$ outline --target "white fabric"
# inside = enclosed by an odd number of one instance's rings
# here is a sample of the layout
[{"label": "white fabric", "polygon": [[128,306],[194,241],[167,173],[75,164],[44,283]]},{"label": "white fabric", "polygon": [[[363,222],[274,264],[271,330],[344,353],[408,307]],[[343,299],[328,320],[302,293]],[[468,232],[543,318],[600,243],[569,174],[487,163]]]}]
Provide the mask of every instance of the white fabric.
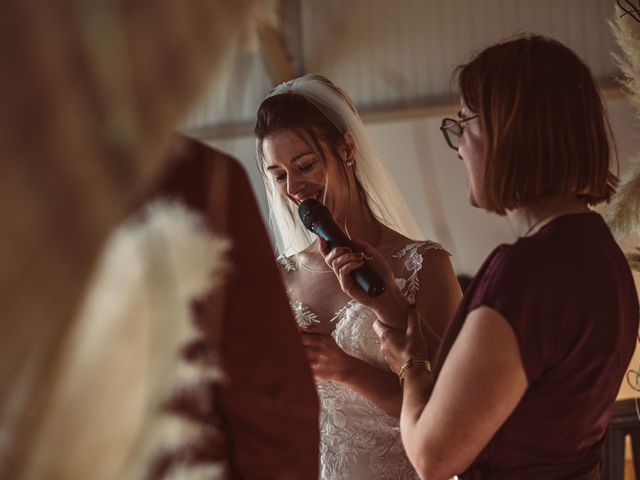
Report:
[{"label": "white fabric", "polygon": [[[321,466],[321,480],[394,480],[417,479],[418,477],[406,456],[401,441],[398,420],[392,417],[352,389],[330,381],[318,381],[317,387],[320,400]],[[352,299],[338,310],[332,321],[336,323],[333,335],[339,347],[347,353],[381,369],[389,370],[379,350],[378,338],[372,327],[376,317],[371,310]],[[396,282],[410,300],[414,300],[419,288],[418,274],[422,267],[422,253],[427,249],[443,249],[439,244],[431,242],[414,242],[406,245],[391,257],[397,261],[391,263],[402,266],[395,271]],[[318,318],[309,308],[294,298],[290,298],[298,324],[305,327]],[[279,257],[279,262],[288,273],[297,269],[294,257]]]},{"label": "white fabric", "polygon": [[[350,99],[344,91],[330,88],[321,77],[314,75],[306,75],[281,84],[272,90],[267,97],[287,93],[294,93],[307,99],[344,134],[350,132],[355,140],[356,150],[356,160],[353,166],[356,175],[371,200],[371,209],[380,221],[394,230],[410,238],[423,239],[424,237],[390,174],[371,146],[362,121]],[[315,238],[307,232],[301,223],[292,203],[281,196],[273,178],[265,178],[265,183],[270,211],[270,221],[275,234],[279,252],[287,257],[305,249]]]}]

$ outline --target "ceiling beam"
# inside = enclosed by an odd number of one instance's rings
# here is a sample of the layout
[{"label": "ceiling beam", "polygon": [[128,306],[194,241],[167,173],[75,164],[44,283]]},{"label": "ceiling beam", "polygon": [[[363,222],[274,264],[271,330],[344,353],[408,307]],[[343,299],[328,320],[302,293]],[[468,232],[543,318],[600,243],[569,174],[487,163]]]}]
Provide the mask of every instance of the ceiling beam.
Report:
[{"label": "ceiling beam", "polygon": [[284,23],[284,9],[287,8],[287,2],[277,2],[274,9],[277,13],[274,20],[263,19],[257,26],[257,30],[260,41],[260,51],[267,70],[274,85],[278,84],[291,79],[295,77],[295,69],[288,51],[283,27]]}]

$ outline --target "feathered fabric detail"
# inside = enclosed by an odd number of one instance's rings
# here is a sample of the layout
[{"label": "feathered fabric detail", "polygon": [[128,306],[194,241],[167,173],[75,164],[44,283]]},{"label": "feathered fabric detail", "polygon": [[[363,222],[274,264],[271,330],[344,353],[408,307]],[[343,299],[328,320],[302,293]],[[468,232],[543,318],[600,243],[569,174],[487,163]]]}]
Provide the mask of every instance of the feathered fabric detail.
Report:
[{"label": "feathered fabric detail", "polygon": [[[192,303],[222,283],[229,241],[211,234],[201,217],[180,204],[162,202],[150,205],[143,213],[120,227],[108,240],[66,349],[65,361],[58,372],[60,378],[32,455],[32,471],[46,471],[48,465],[60,466],[54,478],[76,478],[137,480],[148,478],[150,465],[160,452],[185,447],[199,440],[203,434],[202,418],[176,417],[168,402],[177,392],[201,391],[193,386],[210,384],[221,376],[220,370],[213,362],[188,363],[180,360],[185,357],[185,347],[198,341],[199,333],[192,319]],[[166,469],[164,478],[205,478],[189,471],[189,464],[185,462],[179,469]],[[224,464],[199,463],[197,471],[208,472],[206,478],[218,478],[209,473],[224,470]],[[204,431],[213,438],[217,432]]]},{"label": "feathered fabric detail", "polygon": [[638,156],[632,165],[629,171],[626,175],[617,191],[612,198],[607,213],[607,222],[612,232],[618,241],[622,241],[631,234],[640,231],[640,156]]},{"label": "feathered fabric detail", "polygon": [[637,248],[633,251],[635,252],[627,253],[627,259],[632,270],[634,270],[640,272],[640,248],[636,247]]},{"label": "feathered fabric detail", "polygon": [[615,10],[615,22],[609,22],[616,41],[622,51],[622,55],[612,54],[615,61],[625,76],[621,81],[632,104],[636,109],[636,113],[640,119],[640,22],[634,19],[634,17],[628,13],[623,12],[618,6]]},{"label": "feathered fabric detail", "polygon": [[[615,20],[609,23],[615,38],[621,50],[621,54],[612,54],[615,61],[625,76],[620,80],[631,103],[636,108],[636,116],[640,121],[640,23],[631,12],[622,10],[619,5],[615,8]],[[621,241],[629,235],[640,230],[640,155],[636,159],[617,192],[613,197],[607,217],[608,223],[617,240]]]}]

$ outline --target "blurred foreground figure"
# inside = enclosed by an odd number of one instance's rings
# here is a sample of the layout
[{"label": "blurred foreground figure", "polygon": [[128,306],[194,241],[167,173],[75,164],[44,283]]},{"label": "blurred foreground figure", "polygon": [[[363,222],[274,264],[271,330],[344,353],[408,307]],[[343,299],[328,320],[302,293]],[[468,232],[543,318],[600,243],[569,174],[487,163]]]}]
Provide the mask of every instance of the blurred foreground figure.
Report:
[{"label": "blurred foreground figure", "polygon": [[[318,478],[319,427],[318,422],[318,399],[307,360],[262,220],[245,172],[235,160],[197,141],[183,138],[174,149],[170,166],[161,179],[158,191],[152,197],[178,202],[206,217],[209,227],[229,239],[231,243],[224,282],[196,309],[203,342],[192,344],[192,362],[211,360],[222,368],[223,379],[213,390],[213,400],[206,383],[193,395],[177,395],[171,404],[176,412],[189,419],[197,419],[205,433],[210,429],[212,416],[218,418],[226,446],[218,447],[205,434],[187,456],[189,460],[199,453],[214,459],[222,453],[226,455],[231,478],[292,480]],[[167,453],[165,460],[175,465],[182,459],[180,450]]]},{"label": "blurred foreground figure", "polygon": [[[158,337],[145,319],[122,325],[109,320],[124,312],[97,309],[104,321],[92,324],[92,307],[106,304],[90,294],[79,314],[80,301],[103,243],[157,177],[170,132],[198,94],[233,38],[239,34],[253,7],[253,1],[194,0],[189,2],[118,0],[110,2],[44,2],[26,1],[0,4],[0,27],[5,39],[0,45],[0,154],[0,220],[3,224],[0,248],[0,477],[13,479],[142,478],[146,453],[142,436],[147,419],[136,415],[172,385],[171,378],[178,378],[170,346],[197,334],[189,330],[188,311],[165,311],[164,324],[172,327]],[[181,237],[181,233],[196,229],[201,220],[178,207],[167,207],[140,227],[134,223],[120,230],[109,240],[122,264],[135,257],[139,239],[176,235],[160,247],[195,254],[191,259],[204,258],[198,270],[182,284],[178,272],[174,299],[163,305],[180,305],[207,292],[214,285],[209,273],[223,271],[224,241],[201,231],[201,237]],[[141,303],[124,306],[133,313],[156,307],[151,299],[135,295],[135,286],[172,279],[131,260],[128,275],[120,270],[109,272],[109,249],[98,267],[94,281],[118,287],[117,276],[131,283],[131,299]],[[76,435],[82,430],[86,440],[97,440],[102,434],[115,441],[104,451],[94,451]],[[113,421],[84,410],[95,400],[96,412],[109,399]],[[125,423],[115,417],[116,413],[132,419],[125,435],[117,429]],[[114,389],[109,381],[118,381],[136,391]],[[167,365],[166,378],[147,375]],[[145,345],[137,357],[129,356],[134,345]],[[125,406],[131,393],[143,403]],[[200,375],[215,377],[215,370],[205,366]],[[123,341],[109,346],[109,338]],[[144,379],[150,383],[136,384],[135,379]],[[178,231],[167,228],[178,222]]]},{"label": "blurred foreground figure", "polygon": [[169,164],[134,215],[109,238],[85,302],[67,343],[58,383],[47,405],[47,414],[32,445],[26,478],[94,479],[239,478],[280,480],[318,478],[318,403],[312,378],[258,209],[244,172],[234,160],[198,142],[181,138],[173,145]]}]

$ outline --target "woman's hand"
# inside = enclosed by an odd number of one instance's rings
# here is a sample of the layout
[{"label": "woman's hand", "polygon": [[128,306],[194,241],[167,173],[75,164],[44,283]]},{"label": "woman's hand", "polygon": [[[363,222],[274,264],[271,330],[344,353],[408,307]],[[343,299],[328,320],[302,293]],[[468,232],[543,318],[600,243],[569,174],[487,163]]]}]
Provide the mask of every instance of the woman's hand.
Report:
[{"label": "woman's hand", "polygon": [[[338,279],[342,290],[358,302],[372,309],[383,323],[396,328],[405,329],[406,311],[410,304],[398,287],[391,269],[382,255],[368,243],[356,240],[351,240],[362,252],[353,252],[349,247],[338,247],[328,252],[327,243],[320,238],[320,249],[327,265],[331,268]],[[385,284],[385,290],[379,297],[371,297],[365,293],[355,281],[351,275],[353,271],[363,266],[365,261],[369,262],[372,267],[381,277]]]},{"label": "woman's hand", "polygon": [[427,343],[421,331],[421,323],[418,312],[416,308],[409,308],[408,312],[407,327],[405,332],[388,326],[377,320],[373,325],[374,330],[379,337],[381,342],[381,352],[390,368],[394,373],[399,373],[401,367],[410,359],[429,359],[429,352],[427,347]]},{"label": "woman's hand", "polygon": [[306,333],[302,329],[301,336],[314,377],[318,380],[331,380],[340,382],[344,381],[353,358],[347,354],[338,346],[333,337],[329,334]]}]

